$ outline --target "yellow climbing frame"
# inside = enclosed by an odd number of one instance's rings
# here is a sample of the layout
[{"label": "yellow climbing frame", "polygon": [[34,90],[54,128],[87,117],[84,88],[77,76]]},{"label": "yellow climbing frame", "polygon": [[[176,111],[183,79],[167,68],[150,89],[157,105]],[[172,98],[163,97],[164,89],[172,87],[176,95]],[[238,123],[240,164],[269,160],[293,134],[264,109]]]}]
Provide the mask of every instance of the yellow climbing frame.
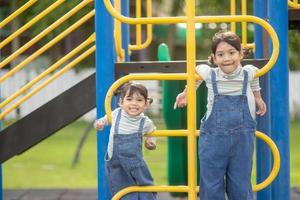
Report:
[{"label": "yellow climbing frame", "polygon": [[[196,117],[195,113],[196,103],[196,98],[195,81],[202,78],[195,73],[196,57],[195,23],[207,23],[214,22],[218,23],[223,22],[250,22],[260,24],[269,34],[273,44],[273,49],[270,60],[268,62],[264,67],[257,72],[256,77],[266,74],[272,67],[275,63],[279,52],[279,42],[276,33],[272,27],[264,20],[254,16],[243,15],[229,16],[195,16],[195,0],[186,0],[186,16],[168,17],[139,17],[133,18],[124,16],[117,10],[113,6],[109,0],[103,0],[108,12],[119,21],[125,23],[138,25],[145,24],[167,24],[186,23],[187,27],[186,43],[187,65],[187,73],[181,73],[163,74],[159,73],[153,74],[130,74],[119,79],[112,85],[107,93],[105,103],[105,110],[109,120],[111,123],[111,101],[114,91],[123,84],[131,80],[187,80],[187,93],[189,101],[187,108],[187,130],[158,130],[153,133],[154,136],[186,136],[188,143],[188,186],[136,186],[123,189],[112,198],[114,200],[118,200],[124,195],[130,192],[141,191],[152,191],[187,192],[189,200],[196,200],[199,189],[197,186],[197,171],[196,160],[197,156],[196,151],[196,139],[198,131],[196,128]],[[256,135],[267,143],[270,147],[273,153],[274,159],[274,165],[270,176],[263,182],[253,187],[255,191],[262,189],[272,182],[278,173],[280,165],[280,159],[278,150],[272,140],[262,133],[257,131]]]}]

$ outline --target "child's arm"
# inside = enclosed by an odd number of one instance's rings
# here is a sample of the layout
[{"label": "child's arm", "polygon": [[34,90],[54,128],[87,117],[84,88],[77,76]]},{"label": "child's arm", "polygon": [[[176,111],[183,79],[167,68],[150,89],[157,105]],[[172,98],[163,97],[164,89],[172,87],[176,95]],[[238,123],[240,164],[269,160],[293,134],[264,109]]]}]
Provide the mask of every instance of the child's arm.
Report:
[{"label": "child's arm", "polygon": [[253,66],[250,65],[245,67],[250,71],[251,74],[252,72],[253,78],[251,82],[250,81],[250,86],[252,91],[254,95],[255,101],[256,104],[258,109],[256,113],[258,115],[262,116],[266,113],[267,109],[266,105],[261,96],[260,90],[261,90],[259,82],[259,77],[255,78],[255,75],[258,70],[259,69]]},{"label": "child's arm", "polygon": [[94,123],[94,128],[97,130],[103,130],[104,127],[108,125],[108,121],[106,116],[99,119],[96,119]]},{"label": "child's arm", "polygon": [[151,150],[155,150],[156,148],[156,138],[154,137],[146,136],[145,143],[146,144],[144,144],[147,149]]},{"label": "child's arm", "polygon": [[156,137],[151,136],[147,136],[147,134],[151,133],[156,130],[156,128],[152,120],[147,117],[146,118],[144,128],[145,133],[146,137],[144,145],[147,149],[151,150],[155,150],[156,148]]},{"label": "child's arm", "polygon": [[[187,104],[187,90],[186,86],[183,92],[182,92],[177,95],[173,108],[176,109],[178,107],[185,107]],[[211,70],[211,69],[208,65],[202,64],[203,65],[199,65],[196,67],[196,71],[200,76],[201,74],[201,77],[205,79],[205,78],[210,76]],[[204,81],[202,80],[198,80],[196,83],[196,91],[200,85]]]},{"label": "child's arm", "polygon": [[267,108],[266,105],[261,96],[260,90],[256,91],[253,91],[253,92],[255,99],[256,104],[258,108],[258,112],[257,110],[256,114],[262,116],[267,112]]}]

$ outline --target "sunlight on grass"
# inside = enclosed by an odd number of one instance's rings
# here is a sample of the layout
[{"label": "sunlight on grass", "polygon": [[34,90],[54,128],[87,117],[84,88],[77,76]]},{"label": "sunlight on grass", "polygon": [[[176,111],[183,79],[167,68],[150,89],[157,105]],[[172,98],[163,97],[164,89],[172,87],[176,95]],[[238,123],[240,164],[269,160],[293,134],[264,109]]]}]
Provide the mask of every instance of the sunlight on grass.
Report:
[{"label": "sunlight on grass", "polygon": [[[20,156],[15,157],[3,164],[3,184],[4,188],[88,188],[97,188],[97,170],[96,161],[97,157],[96,146],[96,133],[93,129],[90,133],[87,140],[83,147],[81,154],[81,160],[75,168],[71,167],[72,160],[78,143],[80,138],[88,124],[83,122],[75,122]],[[157,139],[157,149],[153,151],[143,149],[144,157],[148,164],[154,179],[156,185],[167,185],[167,162],[168,158],[167,151],[167,137],[161,137]],[[295,122],[291,122],[291,134],[290,138],[291,144],[291,186],[300,186],[300,175],[299,171],[300,167],[300,134],[299,136],[300,125],[299,121]],[[165,129],[163,122],[159,119],[154,119],[155,123],[159,129]],[[254,167],[252,178],[254,184],[256,173]],[[255,157],[253,167],[255,165]]]}]

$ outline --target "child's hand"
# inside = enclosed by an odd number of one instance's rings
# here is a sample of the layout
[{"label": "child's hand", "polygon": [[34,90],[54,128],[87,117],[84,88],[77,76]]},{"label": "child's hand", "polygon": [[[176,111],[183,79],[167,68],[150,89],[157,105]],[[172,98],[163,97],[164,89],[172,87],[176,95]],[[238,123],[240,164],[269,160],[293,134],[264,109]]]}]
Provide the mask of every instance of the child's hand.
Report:
[{"label": "child's hand", "polygon": [[262,98],[255,98],[255,101],[258,108],[258,112],[257,110],[256,114],[262,116],[266,113],[267,109],[266,105]]},{"label": "child's hand", "polygon": [[103,120],[101,120],[97,119],[99,120],[95,120],[94,124],[94,128],[97,130],[103,130],[103,129],[105,125],[105,121]]},{"label": "child's hand", "polygon": [[156,144],[154,139],[153,141],[153,137],[147,137],[145,140],[145,144],[144,144],[147,149],[151,150],[155,150],[156,148]]},{"label": "child's hand", "polygon": [[176,109],[178,107],[183,107],[187,105],[187,96],[185,91],[177,95],[176,100],[174,104],[174,109]]}]

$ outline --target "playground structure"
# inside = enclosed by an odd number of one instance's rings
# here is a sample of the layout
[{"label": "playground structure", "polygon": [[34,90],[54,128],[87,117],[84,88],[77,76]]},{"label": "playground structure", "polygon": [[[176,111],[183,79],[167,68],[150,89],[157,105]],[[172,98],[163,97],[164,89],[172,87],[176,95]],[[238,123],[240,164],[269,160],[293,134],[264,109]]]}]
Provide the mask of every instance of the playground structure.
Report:
[{"label": "playground structure", "polygon": [[[287,28],[277,21],[287,22],[287,4],[298,7],[297,1],[282,2],[283,6],[272,0],[262,3],[254,0],[254,16],[249,16],[244,13],[237,15],[232,11],[232,16],[195,16],[195,0],[186,0],[186,15],[175,17],[151,17],[151,1],[147,0],[147,17],[141,17],[141,9],[137,9],[136,19],[128,17],[129,1],[115,1],[114,7],[109,0],[95,1],[96,19],[96,32],[80,45],[49,68],[47,72],[43,73],[11,97],[0,103],[2,108],[26,90],[80,51],[95,42],[95,35],[97,48],[96,57],[96,82],[95,75],[88,78],[28,116],[2,131],[0,135],[1,163],[15,155],[20,154],[93,108],[96,100],[98,116],[102,116],[104,112],[103,106],[105,101],[105,111],[110,116],[112,93],[120,85],[130,80],[186,80],[189,88],[195,88],[195,81],[201,77],[195,76],[196,55],[195,40],[195,23],[224,22],[231,23],[232,28],[236,22],[241,22],[243,27],[246,22],[256,23],[264,28],[272,39],[273,46],[270,58],[266,64],[258,71],[257,76],[267,75],[263,83],[267,101],[272,100],[268,107],[271,112],[259,124],[258,130],[269,134],[279,149],[281,160],[281,169],[276,180],[272,183],[271,187],[267,187],[274,179],[279,169],[279,157],[273,142],[266,136],[258,131],[257,136],[264,139],[270,146],[274,155],[274,166],[269,150],[258,142],[257,150],[258,160],[257,165],[259,169],[257,182],[262,183],[255,186],[253,190],[265,189],[258,193],[258,199],[289,199],[289,176],[288,125],[287,76]],[[171,62],[149,62],[147,67],[138,67],[139,63],[135,63],[135,69],[133,63],[129,63],[129,52],[147,47],[151,42],[152,24],[173,24],[175,23],[186,23],[187,27],[186,43],[187,47],[187,61],[179,63],[179,71],[173,70],[170,74],[163,66],[169,65],[169,69],[175,65]],[[189,199],[197,199],[196,160],[196,138],[197,134],[195,112],[195,91],[188,90],[189,101],[187,130],[158,130],[152,135],[159,136],[186,136],[188,141],[188,184],[184,186],[165,186],[131,187],[121,191],[112,199],[118,199],[126,193],[136,191],[159,191],[182,192],[187,193]],[[99,199],[110,199],[105,180],[103,159],[106,148],[108,132],[98,135],[98,193]],[[23,62],[15,67],[8,73],[0,78],[1,83],[12,74],[20,70],[27,64],[66,35],[74,30],[87,20],[94,16],[95,11],[93,10],[75,24],[54,39]],[[22,47],[0,63],[0,67],[3,67],[73,14],[93,1],[85,0],[63,17]],[[40,89],[67,70],[73,67],[96,50],[94,45],[85,52],[69,63],[59,72],[38,87]],[[261,28],[255,28],[255,52],[258,57],[269,57],[262,54],[262,33]],[[35,94],[38,90],[33,90],[12,106],[0,113],[1,119],[31,96]],[[135,45],[129,45],[129,26],[119,22],[136,25],[137,40]],[[1,22],[1,28],[20,13],[37,1],[31,0],[5,21]],[[12,36],[0,43],[0,49],[29,26],[27,23],[21,31],[15,32]],[[147,24],[147,40],[142,44],[141,37],[141,24]],[[33,130],[32,123],[44,116],[47,111],[47,119]],[[62,117],[63,121],[56,120],[55,109],[70,115]],[[248,44],[246,38],[245,31],[243,31],[242,42],[244,47],[254,48],[254,44]],[[115,74],[130,73],[135,72],[148,74],[131,74],[114,81]],[[66,106],[71,100],[75,109],[73,113],[63,112],[69,110]],[[32,127],[23,135],[11,135],[18,130],[26,130],[27,127]],[[58,1],[45,12],[49,12],[64,1]],[[50,120],[54,122],[52,127],[45,129],[46,124]],[[35,19],[36,23],[45,13],[41,14]],[[262,19],[268,17],[271,25]],[[137,0],[137,8],[141,6],[141,1]],[[115,63],[116,54],[120,63]],[[83,96],[80,91],[89,91]],[[266,74],[275,64],[274,68],[269,74]],[[280,93],[279,97],[274,98],[275,93]],[[112,26],[115,16],[115,28]],[[150,72],[168,72],[163,74]],[[38,136],[32,133],[43,133]],[[269,175],[273,164],[273,169],[270,176]],[[184,65],[188,66],[185,72]],[[283,105],[279,110],[279,105]]]}]

